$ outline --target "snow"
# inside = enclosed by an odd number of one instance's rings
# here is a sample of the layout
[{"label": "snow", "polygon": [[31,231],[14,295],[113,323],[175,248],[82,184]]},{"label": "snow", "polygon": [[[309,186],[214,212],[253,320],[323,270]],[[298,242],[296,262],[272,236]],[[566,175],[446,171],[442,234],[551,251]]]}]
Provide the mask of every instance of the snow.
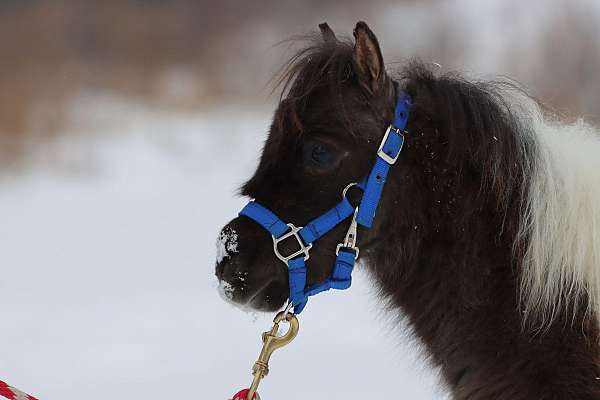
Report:
[{"label": "snow", "polygon": [[218,287],[219,293],[225,301],[231,301],[233,298],[233,294],[234,290],[233,286],[229,283],[225,281],[220,281]]},{"label": "snow", "polygon": [[[225,257],[230,257],[230,253],[238,253],[238,241],[238,235],[236,231],[230,228],[227,228],[219,233],[216,246],[217,250],[217,256],[216,260],[219,264]],[[240,280],[244,280],[243,276]]]},{"label": "snow", "polygon": [[[88,95],[76,100],[66,139],[33,155],[30,171],[2,178],[0,190],[0,379],[39,398],[68,400],[196,398],[222,400],[250,384],[250,370],[261,348],[261,333],[271,328],[273,315],[241,313],[218,296],[219,290],[227,296],[227,286],[219,287],[214,272],[216,253],[214,244],[221,228],[246,202],[234,193],[255,167],[270,117],[270,110],[240,107],[192,114],[153,109],[110,96]],[[312,300],[300,318],[300,333],[293,343],[272,356],[270,373],[260,386],[263,400],[392,398],[430,399],[442,397],[434,371],[421,359],[419,346],[393,317],[383,313],[366,276],[359,266],[350,291],[326,293]],[[57,168],[55,153],[62,161]],[[236,251],[233,244],[225,251]]]}]

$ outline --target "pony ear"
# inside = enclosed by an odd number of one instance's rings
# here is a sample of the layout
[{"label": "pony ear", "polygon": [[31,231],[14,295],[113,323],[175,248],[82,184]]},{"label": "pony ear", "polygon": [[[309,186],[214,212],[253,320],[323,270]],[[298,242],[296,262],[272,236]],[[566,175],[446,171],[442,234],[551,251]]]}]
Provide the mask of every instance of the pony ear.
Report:
[{"label": "pony ear", "polygon": [[325,42],[333,42],[337,41],[337,39],[334,33],[327,23],[323,22],[324,23],[319,24],[319,27],[323,38]]},{"label": "pony ear", "polygon": [[386,79],[386,74],[383,62],[383,59],[377,38],[365,22],[359,20],[354,30],[355,43],[353,55],[353,66],[361,86],[373,95],[377,94],[380,89],[384,86]]}]

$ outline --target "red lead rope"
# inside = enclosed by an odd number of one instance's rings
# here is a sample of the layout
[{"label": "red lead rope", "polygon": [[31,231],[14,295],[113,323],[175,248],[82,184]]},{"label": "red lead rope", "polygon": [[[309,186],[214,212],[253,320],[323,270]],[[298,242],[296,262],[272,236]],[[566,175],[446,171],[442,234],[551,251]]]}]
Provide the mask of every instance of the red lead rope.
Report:
[{"label": "red lead rope", "polygon": [[[244,389],[236,393],[232,398],[232,400],[247,400],[249,389]],[[260,400],[260,396],[258,396],[258,393],[254,393],[253,400]]]},{"label": "red lead rope", "polygon": [[38,400],[38,399],[10,386],[4,382],[0,380],[0,395],[8,399],[13,400]]}]

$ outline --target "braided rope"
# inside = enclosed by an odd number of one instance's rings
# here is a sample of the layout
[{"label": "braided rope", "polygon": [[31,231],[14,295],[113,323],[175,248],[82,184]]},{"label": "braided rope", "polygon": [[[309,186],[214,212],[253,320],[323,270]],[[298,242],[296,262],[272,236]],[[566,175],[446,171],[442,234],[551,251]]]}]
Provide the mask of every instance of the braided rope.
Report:
[{"label": "braided rope", "polygon": [[38,399],[19,390],[15,388],[10,386],[6,383],[0,380],[0,395],[10,400],[38,400]]},{"label": "braided rope", "polygon": [[[231,400],[247,400],[249,389],[243,389],[234,395]],[[253,400],[261,400],[259,395],[258,392],[255,392],[254,395]]]}]

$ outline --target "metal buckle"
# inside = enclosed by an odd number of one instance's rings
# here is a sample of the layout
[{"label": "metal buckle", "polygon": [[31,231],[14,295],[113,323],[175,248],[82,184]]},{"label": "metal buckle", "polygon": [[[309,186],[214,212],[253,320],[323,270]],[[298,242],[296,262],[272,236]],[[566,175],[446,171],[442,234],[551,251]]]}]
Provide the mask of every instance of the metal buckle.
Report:
[{"label": "metal buckle", "polygon": [[383,149],[390,133],[390,131],[394,131],[404,139],[404,132],[401,130],[390,125],[387,129],[381,142],[377,152],[377,155],[389,164],[392,165],[396,162],[401,152],[404,141],[402,139],[402,143],[398,152],[394,158],[390,156],[383,151]]},{"label": "metal buckle", "polygon": [[[287,264],[289,260],[294,258],[304,253],[304,259],[305,261],[309,259],[309,251],[312,247],[313,244],[305,245],[302,239],[298,233],[303,227],[297,227],[290,223],[286,225],[291,229],[286,233],[278,238],[273,237],[273,243],[275,255],[282,261]],[[279,243],[288,238],[293,236],[296,240],[299,245],[300,245],[300,249],[288,256],[285,256],[280,253],[278,247]]]}]

